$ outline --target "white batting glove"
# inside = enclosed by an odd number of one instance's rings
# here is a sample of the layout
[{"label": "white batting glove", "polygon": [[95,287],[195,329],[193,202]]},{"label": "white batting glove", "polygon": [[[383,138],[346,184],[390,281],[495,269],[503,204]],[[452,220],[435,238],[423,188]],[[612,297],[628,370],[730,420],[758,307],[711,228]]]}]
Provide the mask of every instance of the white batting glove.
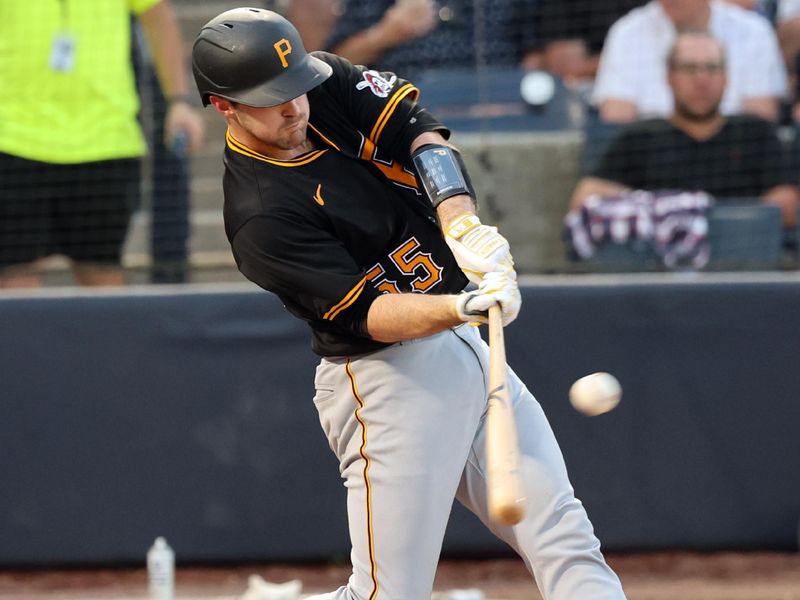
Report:
[{"label": "white batting glove", "polygon": [[444,238],[451,250],[459,266],[471,282],[479,284],[486,273],[503,270],[513,270],[513,262],[508,241],[500,234],[495,227],[482,224],[477,216],[472,214],[465,214],[456,218],[446,229]]},{"label": "white batting glove", "polygon": [[456,307],[458,314],[462,321],[472,323],[488,323],[488,309],[496,303],[501,307],[503,326],[506,326],[515,320],[521,307],[521,297],[516,280],[516,273],[512,270],[491,271],[485,274],[477,290],[461,294],[456,299]]}]

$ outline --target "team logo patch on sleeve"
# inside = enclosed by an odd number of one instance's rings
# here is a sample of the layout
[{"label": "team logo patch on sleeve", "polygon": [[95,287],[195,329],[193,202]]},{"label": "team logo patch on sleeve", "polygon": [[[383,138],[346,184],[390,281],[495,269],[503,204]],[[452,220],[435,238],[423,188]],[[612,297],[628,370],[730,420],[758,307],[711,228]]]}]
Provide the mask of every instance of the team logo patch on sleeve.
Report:
[{"label": "team logo patch on sleeve", "polygon": [[359,82],[356,87],[359,91],[368,88],[375,95],[379,97],[384,98],[388,96],[398,77],[394,75],[389,79],[384,78],[380,73],[374,70],[368,70],[362,73],[364,81]]}]

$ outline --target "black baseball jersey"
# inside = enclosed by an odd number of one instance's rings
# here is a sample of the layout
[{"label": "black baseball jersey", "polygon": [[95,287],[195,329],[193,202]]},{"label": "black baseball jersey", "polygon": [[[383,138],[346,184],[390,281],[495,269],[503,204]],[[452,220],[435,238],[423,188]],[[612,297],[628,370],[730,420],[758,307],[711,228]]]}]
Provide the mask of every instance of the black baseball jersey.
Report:
[{"label": "black baseball jersey", "polygon": [[418,192],[416,179],[408,167],[410,142],[424,131],[447,130],[415,102],[418,92],[412,84],[389,73],[379,73],[358,67],[335,55],[317,51],[316,56],[333,67],[333,76],[308,93],[310,112],[308,134],[316,149],[290,160],[276,160],[243,146],[228,133],[225,153],[224,210],[226,232],[239,270],[256,284],[277,294],[291,313],[309,323],[313,334],[312,349],[322,356],[357,355],[387,346],[370,338],[367,329],[367,312],[373,300],[382,293],[405,292],[445,294],[461,292],[467,281],[446,244],[429,200]]}]

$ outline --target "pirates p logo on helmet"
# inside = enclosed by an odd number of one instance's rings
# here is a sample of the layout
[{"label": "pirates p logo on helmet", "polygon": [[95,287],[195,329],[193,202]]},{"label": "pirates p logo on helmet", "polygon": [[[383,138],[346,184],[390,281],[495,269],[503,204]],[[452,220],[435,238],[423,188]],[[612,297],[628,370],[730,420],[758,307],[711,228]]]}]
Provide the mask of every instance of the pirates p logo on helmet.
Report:
[{"label": "pirates p logo on helmet", "polygon": [[281,63],[284,68],[288,68],[289,65],[285,57],[292,52],[292,47],[290,42],[287,39],[283,38],[274,44],[274,47],[280,58]]},{"label": "pirates p logo on helmet", "polygon": [[328,64],[307,53],[297,30],[289,21],[272,11],[254,8],[236,8],[222,13],[210,21],[203,27],[195,40],[192,51],[192,68],[197,87],[204,105],[208,105],[210,96],[215,95],[228,100],[255,107],[267,107],[282,104],[302,95],[327,80],[333,71]]}]

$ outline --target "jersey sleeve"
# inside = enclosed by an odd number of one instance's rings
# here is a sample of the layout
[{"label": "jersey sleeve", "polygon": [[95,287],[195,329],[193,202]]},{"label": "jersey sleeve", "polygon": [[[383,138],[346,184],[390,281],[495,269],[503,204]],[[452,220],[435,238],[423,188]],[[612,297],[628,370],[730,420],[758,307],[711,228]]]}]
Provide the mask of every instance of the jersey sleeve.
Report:
[{"label": "jersey sleeve", "polygon": [[367,282],[364,269],[358,266],[340,242],[327,232],[298,219],[296,215],[272,213],[252,218],[239,229],[232,241],[234,258],[242,274],[261,287],[277,294],[286,302],[288,308],[303,319],[328,321],[343,329],[362,337],[369,337],[367,329],[367,313],[372,302],[380,293]]},{"label": "jersey sleeve", "polygon": [[439,131],[445,138],[449,138],[449,130],[418,103],[419,89],[412,83],[390,72],[380,72],[352,64],[344,58],[324,52],[315,52],[314,55],[331,65],[333,69],[333,76],[323,84],[329,99],[365,137],[393,158],[405,164],[409,161],[411,142],[420,134],[429,131]]}]

